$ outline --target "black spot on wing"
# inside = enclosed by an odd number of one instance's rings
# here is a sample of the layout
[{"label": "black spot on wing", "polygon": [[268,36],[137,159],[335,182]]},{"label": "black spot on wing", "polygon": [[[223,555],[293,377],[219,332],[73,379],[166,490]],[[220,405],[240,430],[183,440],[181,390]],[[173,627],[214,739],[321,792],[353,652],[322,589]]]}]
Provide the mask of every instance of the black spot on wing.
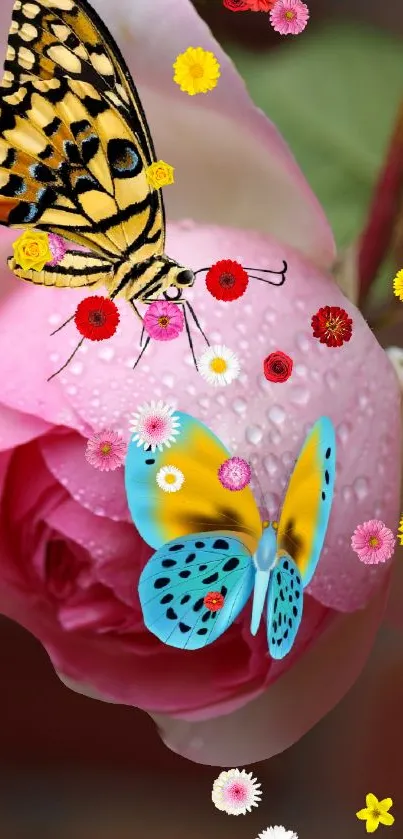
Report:
[{"label": "black spot on wing", "polygon": [[170,583],[170,578],[168,577],[158,577],[154,582],[154,588],[156,589],[160,589],[164,587]]},{"label": "black spot on wing", "polygon": [[135,145],[129,140],[117,138],[114,138],[108,141],[107,152],[107,156],[112,176],[115,178],[123,178],[132,177],[139,173],[142,169],[143,164],[137,152]]}]

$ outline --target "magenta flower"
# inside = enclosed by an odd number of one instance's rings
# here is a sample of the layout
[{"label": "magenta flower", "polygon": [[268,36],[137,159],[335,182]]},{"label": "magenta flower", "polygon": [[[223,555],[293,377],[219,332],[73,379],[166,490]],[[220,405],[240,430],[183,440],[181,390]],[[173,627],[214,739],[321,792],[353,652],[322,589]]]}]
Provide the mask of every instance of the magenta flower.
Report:
[{"label": "magenta flower", "polygon": [[106,429],[102,431],[95,433],[88,441],[85,453],[85,457],[90,464],[101,471],[113,471],[123,464],[127,448],[126,443],[120,435],[115,431]]},{"label": "magenta flower", "polygon": [[224,487],[232,491],[238,491],[243,489],[249,484],[251,477],[251,470],[249,464],[244,459],[235,456],[226,460],[220,467],[218,471],[218,476],[221,483]]},{"label": "magenta flower", "polygon": [[181,332],[184,326],[184,316],[180,305],[164,300],[158,300],[150,304],[144,317],[144,329],[152,339],[159,341],[169,341],[176,338]]},{"label": "magenta flower", "polygon": [[301,0],[277,0],[270,13],[270,21],[273,29],[283,35],[299,35],[305,28],[309,18],[309,10],[307,5]]},{"label": "magenta flower", "polygon": [[52,254],[53,258],[49,263],[50,265],[54,266],[61,262],[65,254],[70,247],[68,243],[64,238],[57,234],[49,233],[48,235],[49,247]]},{"label": "magenta flower", "polygon": [[380,520],[373,519],[363,523],[356,528],[351,539],[351,546],[363,563],[372,565],[385,562],[391,558],[393,554],[396,540],[392,531]]}]

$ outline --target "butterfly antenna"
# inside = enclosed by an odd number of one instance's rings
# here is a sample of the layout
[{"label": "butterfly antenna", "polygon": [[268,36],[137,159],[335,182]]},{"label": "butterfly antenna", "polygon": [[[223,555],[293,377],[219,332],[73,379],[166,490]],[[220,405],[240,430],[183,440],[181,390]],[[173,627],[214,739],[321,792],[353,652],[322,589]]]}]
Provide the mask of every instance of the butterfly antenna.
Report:
[{"label": "butterfly antenna", "polygon": [[67,325],[70,321],[74,319],[75,315],[75,313],[69,318],[55,330],[51,333],[51,337],[53,336]]},{"label": "butterfly antenna", "polygon": [[195,324],[197,328],[200,332],[204,338],[208,346],[210,346],[210,343],[201,326],[194,310],[190,303],[186,300],[186,305],[188,308]]},{"label": "butterfly antenna", "polygon": [[64,365],[47,379],[48,383],[50,381],[67,367],[83,343],[84,339],[84,336],[80,341],[77,346],[67,360]]},{"label": "butterfly antenna", "polygon": [[[140,361],[142,357],[150,342],[150,337],[148,336],[142,349],[133,367],[133,371],[136,368]],[[140,342],[140,347],[141,345],[141,340]]]},{"label": "butterfly antenna", "polygon": [[190,347],[193,359],[196,369],[197,370],[199,369],[198,368],[192,339],[187,315],[186,311],[186,307],[184,307],[184,314],[185,326]]},{"label": "butterfly antenna", "polygon": [[[274,286],[279,287],[283,285],[286,279],[286,275],[288,268],[287,262],[283,260],[283,269],[279,271],[273,271],[266,269],[254,268],[250,268],[244,267],[244,271],[248,272],[248,276],[253,279],[270,284]],[[281,282],[277,283],[270,281],[269,280],[249,273],[251,271],[258,271],[262,273],[268,273],[278,275],[282,277]]]}]

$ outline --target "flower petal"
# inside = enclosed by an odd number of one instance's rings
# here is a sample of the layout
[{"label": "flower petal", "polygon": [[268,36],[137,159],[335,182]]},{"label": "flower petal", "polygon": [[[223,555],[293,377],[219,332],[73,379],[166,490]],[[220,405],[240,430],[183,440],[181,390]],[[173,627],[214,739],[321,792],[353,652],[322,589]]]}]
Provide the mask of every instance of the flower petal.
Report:
[{"label": "flower petal", "polygon": [[[248,765],[271,757],[285,750],[302,737],[313,725],[336,705],[353,684],[363,667],[370,651],[385,604],[387,586],[383,586],[376,596],[366,608],[353,614],[337,616],[315,644],[310,647],[298,661],[262,695],[234,713],[204,721],[194,722],[162,715],[151,714],[159,728],[160,736],[169,748],[182,756],[199,763],[222,766]],[[296,704],[292,715],[289,711],[289,698],[303,695],[306,684],[310,684],[310,702]]]},{"label": "flower petal", "polygon": [[365,820],[366,821],[368,817],[368,809],[366,808],[364,808],[362,809],[356,813],[356,817],[361,820]]},{"label": "flower petal", "polygon": [[376,831],[379,825],[380,819],[374,817],[369,814],[367,820],[366,825],[366,829],[367,833],[372,833]]},{"label": "flower petal", "polygon": [[395,820],[395,819],[392,814],[388,813],[383,813],[379,818],[379,822],[384,825],[389,826],[393,825]]},{"label": "flower petal", "polygon": [[[322,267],[329,267],[335,257],[335,246],[331,230],[322,210],[285,143],[274,126],[252,102],[236,69],[188,0],[154,0],[142,3],[123,0],[115,6],[107,0],[98,0],[97,9],[118,41],[138,86],[158,153],[175,168],[175,186],[164,193],[169,219],[191,218],[197,221],[223,224],[270,233],[281,241],[295,247]],[[173,80],[173,61],[190,46],[200,46],[214,53],[221,66],[221,76],[215,91],[197,97],[197,101],[181,92]]]},{"label": "flower petal", "polygon": [[377,798],[374,794],[370,793],[369,792],[366,796],[366,804],[368,809],[374,809],[378,808],[379,803]]},{"label": "flower petal", "polygon": [[391,808],[393,804],[393,800],[389,797],[386,798],[378,802],[378,809],[386,813]]}]

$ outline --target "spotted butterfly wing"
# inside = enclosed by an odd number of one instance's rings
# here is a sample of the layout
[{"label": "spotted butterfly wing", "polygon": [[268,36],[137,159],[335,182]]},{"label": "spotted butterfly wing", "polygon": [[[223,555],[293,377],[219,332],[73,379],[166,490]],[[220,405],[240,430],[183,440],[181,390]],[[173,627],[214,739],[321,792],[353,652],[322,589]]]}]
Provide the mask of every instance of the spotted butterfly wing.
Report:
[{"label": "spotted butterfly wing", "polygon": [[139,594],[145,626],[165,644],[187,650],[195,650],[210,644],[223,634],[234,621],[245,605],[253,589],[255,573],[251,556],[248,550],[240,540],[224,532],[217,531],[186,536],[180,539],[175,539],[158,550],[144,568],[139,581]]},{"label": "spotted butterfly wing", "polygon": [[279,553],[286,552],[291,556],[301,576],[304,588],[309,584],[317,567],[325,538],[332,505],[336,470],[336,443],[334,427],[330,419],[322,416],[313,426],[304,443],[289,481],[278,525],[277,538]]},{"label": "spotted butterfly wing", "polygon": [[267,601],[267,636],[270,655],[274,659],[282,659],[289,653],[294,643],[302,619],[303,609],[303,586],[301,576],[295,563],[288,554],[284,554],[279,559],[270,576]]},{"label": "spotted butterfly wing", "polygon": [[[4,76],[0,89],[0,223],[17,228],[33,227],[59,234],[106,259],[102,265],[89,254],[72,251],[65,265],[41,272],[41,281],[48,285],[78,286],[77,277],[88,278],[88,284],[100,282],[116,263],[133,254],[138,262],[163,252],[165,232],[164,208],[161,191],[149,187],[145,170],[156,158],[144,112],[128,69],[112,37],[87,0],[15,0],[9,37]],[[12,257],[8,263],[15,274],[25,279],[32,279]]]}]

